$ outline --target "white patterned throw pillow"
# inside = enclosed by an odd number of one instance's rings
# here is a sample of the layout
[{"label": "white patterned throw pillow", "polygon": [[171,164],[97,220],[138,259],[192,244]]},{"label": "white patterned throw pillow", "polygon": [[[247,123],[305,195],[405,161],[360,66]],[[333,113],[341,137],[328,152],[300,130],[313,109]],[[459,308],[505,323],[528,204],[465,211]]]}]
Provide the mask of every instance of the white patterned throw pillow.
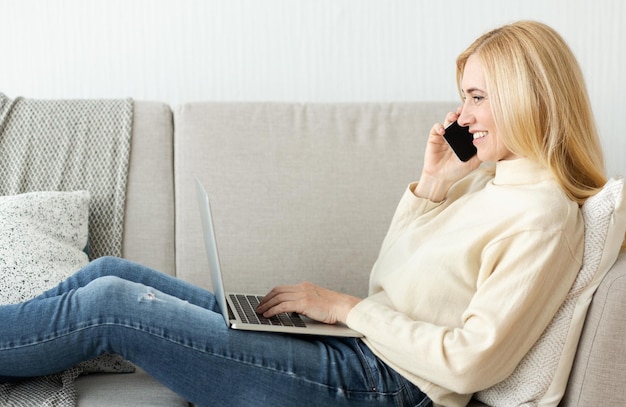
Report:
[{"label": "white patterned throw pillow", "polygon": [[563,304],[541,337],[508,378],[492,387],[477,393],[475,398],[490,406],[496,407],[515,406],[557,406],[565,391],[588,307],[594,293],[601,281],[617,259],[626,229],[626,202],[624,202],[624,179],[611,178],[600,192],[586,201],[582,208],[582,213],[585,225],[583,263],[578,275]]},{"label": "white patterned throw pillow", "polygon": [[88,258],[84,250],[87,243],[90,194],[86,191],[60,192],[50,191],[48,192],[33,192],[17,195],[0,197],[0,304],[18,303],[30,299],[51,288],[88,263]]},{"label": "white patterned throw pillow", "polygon": [[[55,286],[88,263],[88,257],[84,250],[87,244],[90,194],[86,191],[61,192],[50,191],[46,192],[34,192],[17,195],[0,197],[0,304],[18,303],[35,297],[44,291]],[[135,366],[117,355],[105,354],[95,359],[83,362],[77,366],[80,372],[87,373],[101,372],[106,373],[125,373],[135,371]]]}]

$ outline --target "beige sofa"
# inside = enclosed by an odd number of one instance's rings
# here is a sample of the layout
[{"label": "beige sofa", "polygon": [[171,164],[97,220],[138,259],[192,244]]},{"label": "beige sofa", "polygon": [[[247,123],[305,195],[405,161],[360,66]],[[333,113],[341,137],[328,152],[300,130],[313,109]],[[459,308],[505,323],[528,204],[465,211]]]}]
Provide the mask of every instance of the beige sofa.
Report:
[{"label": "beige sofa", "polygon": [[[337,104],[241,103],[190,103],[172,108],[164,103],[139,101],[135,103],[122,256],[210,289],[193,182],[197,176],[210,191],[227,286],[264,291],[277,284],[307,280],[360,296],[366,295],[368,275],[397,202],[408,183],[419,176],[426,135],[433,122],[441,120],[457,103]],[[626,255],[622,254],[601,285],[591,305],[564,401],[561,406],[614,406],[626,404],[626,321],[621,317],[626,304]],[[182,406],[188,404],[141,371],[131,374],[108,374],[84,376],[77,380],[80,406]]]}]

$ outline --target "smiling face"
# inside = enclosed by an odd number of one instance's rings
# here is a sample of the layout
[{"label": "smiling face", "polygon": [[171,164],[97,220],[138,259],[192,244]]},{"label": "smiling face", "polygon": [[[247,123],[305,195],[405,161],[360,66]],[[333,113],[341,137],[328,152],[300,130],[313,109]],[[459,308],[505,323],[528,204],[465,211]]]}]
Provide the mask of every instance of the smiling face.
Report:
[{"label": "smiling face", "polygon": [[469,130],[474,136],[474,145],[476,146],[478,158],[482,161],[498,161],[519,158],[509,150],[500,139],[498,134],[487,93],[487,87],[483,72],[482,63],[476,55],[471,55],[466,62],[463,72],[461,84],[461,88],[464,98],[464,102],[461,113],[458,119],[459,124],[463,126],[469,126]]}]

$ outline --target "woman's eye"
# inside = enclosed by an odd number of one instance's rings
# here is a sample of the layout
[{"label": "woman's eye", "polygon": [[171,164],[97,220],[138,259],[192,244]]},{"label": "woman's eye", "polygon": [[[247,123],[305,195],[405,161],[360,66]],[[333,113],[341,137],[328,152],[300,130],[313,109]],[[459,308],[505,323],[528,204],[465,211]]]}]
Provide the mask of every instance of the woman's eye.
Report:
[{"label": "woman's eye", "polygon": [[[477,105],[484,101],[487,97],[482,95],[471,95],[473,96],[469,96],[470,100],[472,100],[473,104]],[[462,99],[465,103],[467,101],[468,97],[468,96],[463,95],[462,98]]]}]

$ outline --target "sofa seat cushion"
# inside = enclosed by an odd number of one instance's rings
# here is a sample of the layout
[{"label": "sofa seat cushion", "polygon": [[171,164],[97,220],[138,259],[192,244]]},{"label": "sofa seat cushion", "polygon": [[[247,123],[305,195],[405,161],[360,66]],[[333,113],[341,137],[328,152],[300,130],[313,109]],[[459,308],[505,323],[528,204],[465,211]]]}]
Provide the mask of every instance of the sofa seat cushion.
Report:
[{"label": "sofa seat cushion", "polygon": [[123,374],[94,374],[82,376],[77,379],[75,384],[78,395],[78,406],[83,407],[143,407],[189,407],[189,403],[175,393],[164,386],[141,369],[137,369],[135,373]]}]

